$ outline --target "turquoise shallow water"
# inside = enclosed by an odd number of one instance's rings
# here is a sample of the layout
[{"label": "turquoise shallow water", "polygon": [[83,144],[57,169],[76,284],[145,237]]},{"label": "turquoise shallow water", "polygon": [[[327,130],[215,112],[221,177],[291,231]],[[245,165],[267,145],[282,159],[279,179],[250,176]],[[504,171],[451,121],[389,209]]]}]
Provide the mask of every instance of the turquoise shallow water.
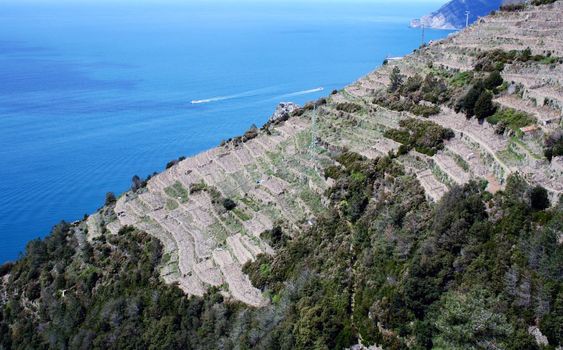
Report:
[{"label": "turquoise shallow water", "polygon": [[[0,262],[16,258],[31,238],[44,236],[61,218],[71,222],[100,207],[107,191],[119,193],[129,188],[132,175],[144,176],[163,169],[167,161],[182,155],[188,156],[218,144],[221,140],[240,134],[252,124],[262,125],[280,101],[307,102],[342,87],[377,67],[387,55],[400,56],[412,51],[420,42],[420,32],[407,27],[408,21],[435,8],[437,3],[376,2],[322,1],[300,3],[244,2],[170,2],[152,3],[124,2],[24,2],[2,1],[0,10]],[[445,36],[449,32],[427,31],[428,40]]]}]

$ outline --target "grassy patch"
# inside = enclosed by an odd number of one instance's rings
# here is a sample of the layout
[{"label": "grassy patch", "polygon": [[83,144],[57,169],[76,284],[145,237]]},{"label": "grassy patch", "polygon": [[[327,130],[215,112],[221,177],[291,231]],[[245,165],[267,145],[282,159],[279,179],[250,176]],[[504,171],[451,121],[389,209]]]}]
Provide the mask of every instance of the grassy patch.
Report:
[{"label": "grassy patch", "polygon": [[302,191],[301,192],[300,197],[303,201],[315,214],[319,214],[324,208],[322,204],[320,196],[316,193],[307,188]]},{"label": "grassy patch", "polygon": [[237,219],[237,218],[233,213],[229,211],[223,217],[223,222],[225,226],[231,230],[231,232],[239,232],[243,230],[244,228],[241,224]]},{"label": "grassy patch", "polygon": [[513,164],[518,164],[524,160],[525,160],[525,157],[514,149],[515,145],[511,144],[509,144],[506,149],[503,150],[499,152],[499,156],[506,161]]},{"label": "grassy patch", "polygon": [[514,144],[522,148],[530,154],[533,158],[537,160],[541,160],[543,158],[542,156],[537,154],[525,143],[520,139],[517,137],[512,137],[511,140]]},{"label": "grassy patch", "polygon": [[240,220],[245,221],[249,221],[252,217],[243,210],[239,208],[235,208],[233,211],[233,212]]},{"label": "grassy patch", "polygon": [[472,71],[468,71],[464,72],[460,72],[454,75],[450,80],[450,84],[457,87],[462,87],[467,85],[471,83],[473,76],[474,75]]},{"label": "grassy patch", "polygon": [[167,199],[166,202],[166,209],[170,211],[177,209],[179,206],[178,202],[176,200],[172,199]]},{"label": "grassy patch", "polygon": [[164,189],[164,192],[169,196],[180,201],[182,203],[186,203],[188,200],[189,194],[188,190],[184,188],[180,182],[176,181],[173,185],[169,186]]},{"label": "grassy patch", "polygon": [[459,154],[453,153],[452,156],[456,164],[465,171],[468,172],[470,171],[470,167],[469,165]]},{"label": "grassy patch", "polygon": [[533,117],[526,113],[509,108],[505,108],[497,111],[496,113],[486,119],[491,124],[495,125],[502,122],[509,128],[516,132],[520,132],[520,128],[537,123],[537,119]]},{"label": "grassy patch", "polygon": [[240,201],[250,208],[251,208],[255,211],[259,211],[260,209],[260,205],[254,201],[251,197],[246,196],[244,197],[239,198],[239,202]]},{"label": "grassy patch", "polygon": [[227,236],[228,238],[228,234],[225,229],[219,222],[214,223],[208,227],[208,229],[211,234],[216,242],[220,245],[224,244],[226,241]]}]

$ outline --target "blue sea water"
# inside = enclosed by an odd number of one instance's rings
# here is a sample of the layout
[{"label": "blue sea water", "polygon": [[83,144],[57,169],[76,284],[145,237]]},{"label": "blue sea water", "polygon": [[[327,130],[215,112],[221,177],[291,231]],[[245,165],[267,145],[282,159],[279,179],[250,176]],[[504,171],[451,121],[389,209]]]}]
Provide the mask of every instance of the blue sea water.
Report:
[{"label": "blue sea water", "polygon": [[[421,32],[407,27],[408,21],[437,8],[436,1],[380,0],[356,2],[344,0],[328,1],[231,1],[139,2],[120,0],[113,2],[4,0],[0,5],[0,262],[16,258],[30,239],[45,236],[59,220],[74,221],[100,207],[107,191],[119,193],[129,188],[133,174],[144,176],[163,169],[166,162],[182,155],[188,156],[219,144],[221,140],[243,133],[251,124],[263,125],[279,101],[307,102],[341,88],[374,69],[389,55],[400,56],[409,53],[421,43]],[[448,31],[426,31],[427,40],[445,37]]]}]

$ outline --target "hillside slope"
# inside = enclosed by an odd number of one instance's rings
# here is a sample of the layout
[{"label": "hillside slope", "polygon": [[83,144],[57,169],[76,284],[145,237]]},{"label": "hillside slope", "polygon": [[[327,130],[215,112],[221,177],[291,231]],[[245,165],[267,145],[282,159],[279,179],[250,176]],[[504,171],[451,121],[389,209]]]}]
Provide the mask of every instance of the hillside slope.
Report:
[{"label": "hillside slope", "polygon": [[144,181],[136,178],[133,189],[115,200],[110,196],[104,208],[80,222],[60,225],[46,241],[33,241],[21,260],[0,270],[0,348],[49,346],[55,348],[123,347],[117,340],[132,337],[137,347],[252,348],[346,348],[358,343],[383,345],[387,348],[468,348],[535,349],[560,346],[563,320],[562,249],[563,134],[561,120],[563,105],[563,2],[547,5],[529,7],[519,12],[500,12],[451,37],[415,51],[404,59],[390,62],[342,90],[286,114],[200,155],[170,163],[167,170]]}]

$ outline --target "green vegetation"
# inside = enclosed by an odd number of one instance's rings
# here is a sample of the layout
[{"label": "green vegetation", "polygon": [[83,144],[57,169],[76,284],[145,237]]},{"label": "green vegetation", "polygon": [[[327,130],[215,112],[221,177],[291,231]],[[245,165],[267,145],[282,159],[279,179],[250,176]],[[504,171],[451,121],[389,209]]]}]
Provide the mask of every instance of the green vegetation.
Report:
[{"label": "green vegetation", "polygon": [[537,120],[526,113],[522,112],[509,108],[502,108],[504,109],[499,109],[492,115],[487,118],[487,122],[488,122],[494,125],[499,125],[503,127],[507,127],[517,133],[520,133],[520,128],[531,125],[536,124]]},{"label": "green vegetation", "polygon": [[200,183],[195,183],[191,185],[190,186],[189,194],[194,194],[202,191],[206,191],[207,189],[207,185],[203,182],[198,182]]},{"label": "green vegetation", "polygon": [[[93,242],[80,244],[69,225],[63,222],[43,241],[36,240],[29,243],[26,255],[9,269],[10,274],[8,287],[2,289],[10,295],[7,300],[0,302],[0,348],[6,349],[79,348],[207,348],[212,349],[230,347],[220,335],[227,326],[225,316],[239,309],[240,305],[223,303],[222,297],[213,290],[203,298],[186,298],[178,287],[162,284],[158,270],[162,252],[160,243],[154,238],[130,228],[122,229],[117,236],[103,236]],[[25,299],[34,302],[26,305]]]},{"label": "green vegetation", "polygon": [[548,196],[547,190],[544,188],[540,186],[535,186],[531,191],[530,198],[531,208],[534,210],[539,211],[544,210],[550,207],[550,202]]},{"label": "green vegetation", "polygon": [[409,77],[405,80],[398,67],[395,67],[390,75],[390,85],[386,91],[379,91],[373,100],[373,103],[399,112],[406,111],[427,118],[440,112],[439,104],[449,101],[451,95],[445,80],[432,73],[427,74],[424,78],[419,74]]},{"label": "green vegetation", "polygon": [[491,73],[483,80],[476,80],[464,96],[458,99],[454,107],[456,112],[465,112],[467,118],[470,118],[474,116],[481,120],[491,116],[495,113],[496,107],[493,103],[493,93],[497,93],[497,89],[505,83],[498,70],[496,70]]},{"label": "green vegetation", "polygon": [[499,49],[483,52],[478,55],[478,59],[475,65],[475,70],[489,72],[498,71],[502,71],[506,64],[511,64],[515,62],[526,62],[530,61],[537,62],[544,64],[551,64],[559,62],[562,62],[562,58],[551,56],[551,54],[543,55],[533,55],[529,47],[524,50],[516,50],[506,51]]},{"label": "green vegetation", "polygon": [[512,12],[524,10],[526,8],[526,4],[525,3],[521,3],[519,4],[509,4],[503,5],[500,7],[500,11],[507,12]]},{"label": "green vegetation", "polygon": [[388,89],[388,91],[392,93],[398,91],[401,87],[403,85],[404,77],[401,73],[400,69],[399,68],[395,66],[392,71],[389,78],[390,78],[390,83]]},{"label": "green vegetation", "polygon": [[337,110],[349,113],[354,113],[359,111],[363,108],[361,106],[350,102],[343,102],[337,104],[336,107]]},{"label": "green vegetation", "polygon": [[168,169],[174,166],[180,162],[186,159],[186,157],[184,156],[182,156],[177,159],[170,161],[166,164],[165,169]]},{"label": "green vegetation", "polygon": [[493,96],[490,92],[486,91],[481,93],[475,104],[474,109],[475,115],[477,119],[481,120],[486,118],[494,114],[496,109],[492,102]]},{"label": "green vegetation", "polygon": [[430,121],[422,121],[414,119],[400,120],[401,129],[391,129],[386,131],[384,136],[402,144],[407,148],[400,152],[405,153],[414,148],[419,152],[431,156],[435,155],[437,151],[443,149],[443,141],[451,139],[454,135],[453,131],[442,127]]},{"label": "green vegetation", "polygon": [[132,182],[131,189],[133,192],[136,192],[143,188],[145,188],[150,177],[145,180],[142,180],[138,175],[134,175],[132,178]]},{"label": "green vegetation", "polygon": [[449,84],[450,84],[456,87],[462,87],[467,85],[471,83],[475,74],[471,71],[466,71],[464,72],[460,72],[452,76],[449,80]]},{"label": "green vegetation", "polygon": [[485,79],[484,84],[485,88],[489,90],[493,90],[498,87],[502,85],[504,81],[500,73],[500,72],[495,70]]},{"label": "green vegetation", "polygon": [[115,194],[112,192],[107,192],[105,196],[105,206],[109,206],[115,203],[117,199],[116,198]]},{"label": "green vegetation", "polygon": [[178,200],[182,203],[186,203],[188,201],[189,193],[187,189],[183,187],[183,186],[179,181],[175,181],[172,185],[165,188],[164,191],[166,194],[176,200]]},{"label": "green vegetation", "polygon": [[[85,241],[79,227],[62,223],[44,240],[31,241],[20,261],[2,266],[0,274],[8,282],[0,286],[0,348],[173,348],[208,349],[342,349],[358,343],[360,336],[364,345],[378,344],[387,349],[479,349],[491,344],[500,349],[540,349],[526,330],[532,325],[538,326],[554,348],[561,343],[563,301],[561,267],[563,256],[562,246],[557,244],[558,235],[563,229],[563,207],[547,208],[543,190],[529,188],[521,178],[510,177],[506,192],[489,195],[477,182],[454,188],[436,205],[429,204],[415,177],[405,174],[400,166],[390,157],[369,160],[352,152],[334,155],[341,167],[328,171],[337,183],[327,193],[331,207],[310,228],[292,238],[279,227],[261,234],[277,251],[276,256],[262,256],[244,267],[254,285],[271,297],[272,304],[258,310],[225,299],[214,289],[202,298],[188,298],[175,286],[165,285],[159,276],[162,248],[157,240],[132,228],[124,228],[116,235],[102,235],[91,243]],[[402,126],[407,133],[444,134],[429,122],[407,121]],[[432,144],[441,141],[431,136]]]},{"label": "green vegetation", "polygon": [[235,208],[234,207],[233,212],[239,219],[243,221],[247,221],[252,219],[252,216],[247,213],[247,212],[240,208]]},{"label": "green vegetation", "polygon": [[224,208],[228,211],[230,211],[236,208],[237,206],[237,205],[233,200],[229,198],[225,198],[222,203]]},{"label": "green vegetation", "polygon": [[179,206],[178,202],[175,199],[167,198],[166,203],[166,209],[171,211],[177,209]]}]

